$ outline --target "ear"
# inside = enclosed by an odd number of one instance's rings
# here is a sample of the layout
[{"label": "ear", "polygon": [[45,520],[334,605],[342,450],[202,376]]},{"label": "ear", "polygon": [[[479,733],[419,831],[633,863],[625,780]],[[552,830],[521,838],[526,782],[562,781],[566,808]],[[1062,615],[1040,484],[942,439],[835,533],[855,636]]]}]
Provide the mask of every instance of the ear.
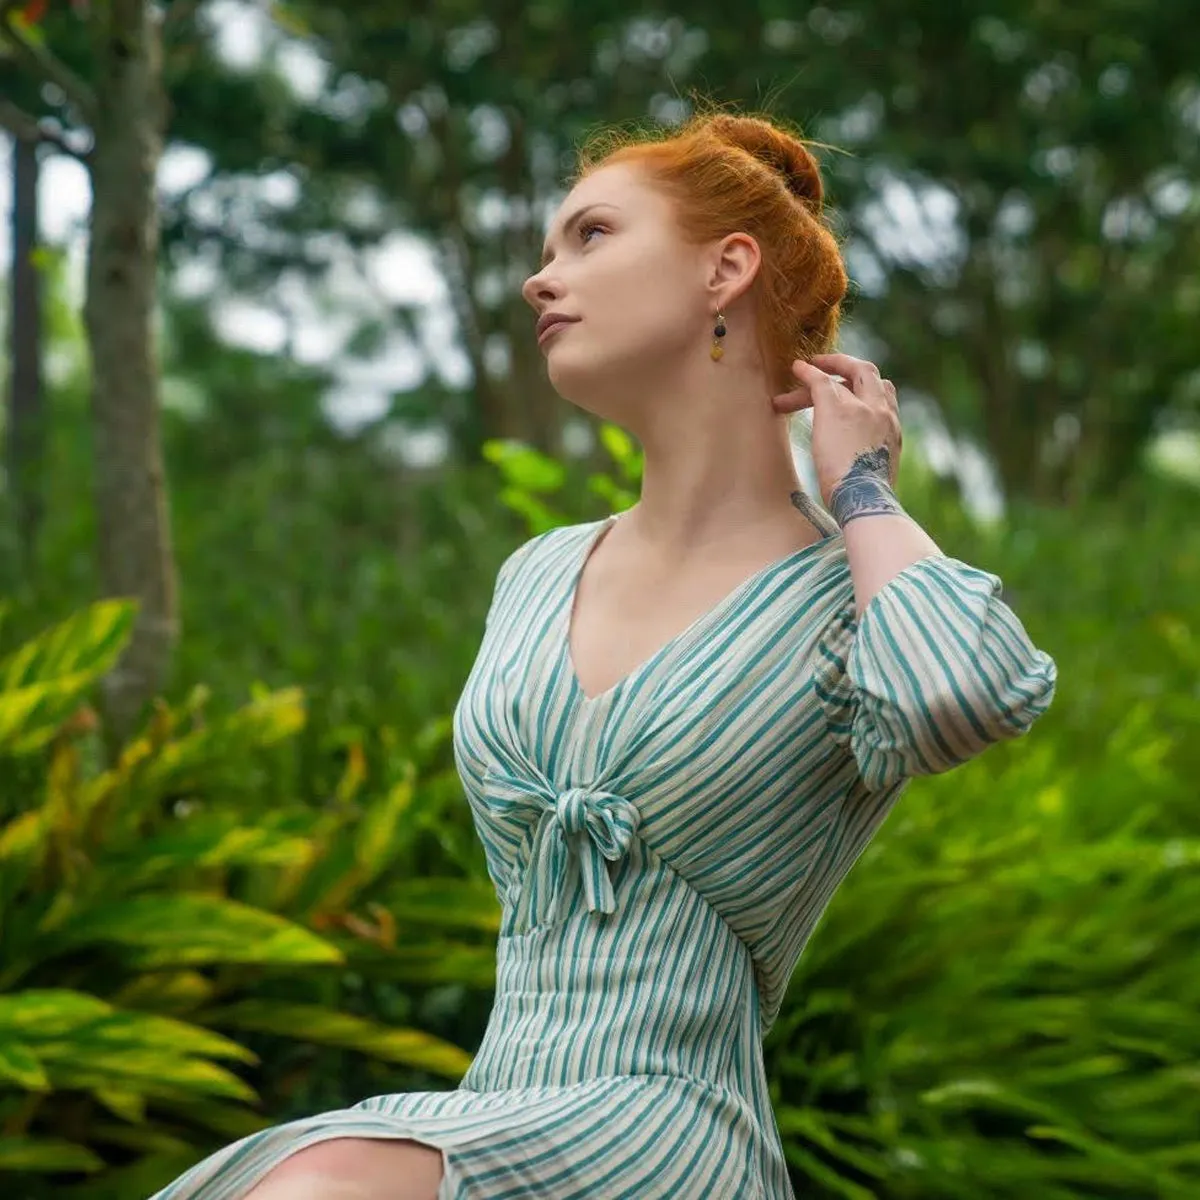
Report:
[{"label": "ear", "polygon": [[752,285],[761,266],[761,253],[756,239],[746,233],[739,232],[727,235],[713,246],[707,268],[707,286],[718,306],[724,308],[745,293]]}]

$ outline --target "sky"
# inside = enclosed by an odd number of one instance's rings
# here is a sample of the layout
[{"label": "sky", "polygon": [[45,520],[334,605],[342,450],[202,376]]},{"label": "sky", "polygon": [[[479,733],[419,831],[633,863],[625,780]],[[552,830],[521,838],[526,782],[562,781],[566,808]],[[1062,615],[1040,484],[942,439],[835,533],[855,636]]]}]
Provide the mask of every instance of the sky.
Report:
[{"label": "sky", "polygon": [[[358,259],[347,253],[322,282],[320,295],[298,281],[281,280],[270,297],[227,297],[214,308],[218,332],[227,342],[274,354],[288,347],[296,360],[333,367],[337,381],[324,401],[329,418],[347,430],[386,413],[392,394],[417,387],[430,368],[451,389],[470,384],[469,364],[459,347],[448,290],[428,245],[400,230],[377,250]],[[328,88],[324,61],[305,44],[282,33],[252,4],[237,0],[217,0],[209,6],[217,49],[230,65],[252,70],[270,53],[298,95],[327,107],[353,102]],[[914,428],[919,437],[905,440],[905,452],[915,445],[937,473],[959,475],[968,505],[981,520],[998,517],[1003,507],[987,458],[975,446],[948,438],[931,401],[903,396],[906,432]],[[886,190],[873,216],[879,236],[905,254],[927,261],[956,254],[953,201],[936,193],[917,199],[905,187]],[[44,160],[40,189],[43,240],[68,249],[73,294],[82,297],[85,230],[90,194],[85,168],[65,155],[51,155]],[[417,347],[398,332],[370,362],[355,361],[341,351],[356,322],[354,315],[380,314],[399,302],[418,305]],[[207,154],[195,147],[170,146],[163,158],[158,183],[164,197],[203,180],[208,168]],[[437,429],[409,429],[390,443],[404,460],[418,466],[438,461],[446,442]],[[174,285],[186,295],[209,294],[221,283],[211,268],[197,261],[179,272]],[[283,208],[294,202],[299,184],[281,171],[258,182],[260,196]],[[11,205],[8,139],[0,135],[0,214],[7,214]],[[849,266],[858,286],[872,287],[870,263],[850,259]],[[815,480],[807,453],[797,448],[797,464],[806,486],[815,493]],[[0,221],[0,264],[10,261],[9,221]],[[586,446],[586,425],[575,428],[581,450]],[[845,348],[854,354],[853,330],[848,328]]]}]

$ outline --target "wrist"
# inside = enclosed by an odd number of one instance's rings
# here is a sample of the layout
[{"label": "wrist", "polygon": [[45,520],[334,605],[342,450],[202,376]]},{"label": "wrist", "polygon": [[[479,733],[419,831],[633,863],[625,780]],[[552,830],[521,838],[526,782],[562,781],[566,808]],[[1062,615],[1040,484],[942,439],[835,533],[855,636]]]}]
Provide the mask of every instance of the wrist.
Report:
[{"label": "wrist", "polygon": [[864,517],[905,515],[903,508],[888,481],[871,471],[852,471],[834,487],[828,497],[828,508],[837,525],[842,528],[850,522]]}]

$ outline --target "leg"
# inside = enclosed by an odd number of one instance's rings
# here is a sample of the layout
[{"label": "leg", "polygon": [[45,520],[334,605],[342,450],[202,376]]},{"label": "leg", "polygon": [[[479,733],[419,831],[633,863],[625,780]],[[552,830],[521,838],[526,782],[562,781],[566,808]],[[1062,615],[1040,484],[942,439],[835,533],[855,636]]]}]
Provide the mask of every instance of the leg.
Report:
[{"label": "leg", "polygon": [[435,1200],[442,1173],[442,1157],[440,1151],[409,1140],[342,1137],[325,1141],[298,1151],[271,1170],[242,1200]]}]

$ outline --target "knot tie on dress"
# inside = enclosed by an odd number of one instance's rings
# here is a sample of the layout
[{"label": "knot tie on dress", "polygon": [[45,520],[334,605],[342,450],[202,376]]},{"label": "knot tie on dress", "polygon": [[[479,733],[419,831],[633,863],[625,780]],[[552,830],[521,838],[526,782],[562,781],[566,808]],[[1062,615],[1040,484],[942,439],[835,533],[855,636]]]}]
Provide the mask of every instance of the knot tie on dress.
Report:
[{"label": "knot tie on dress", "polygon": [[573,860],[581,871],[584,895],[589,911],[610,914],[617,909],[608,864],[625,857],[641,821],[637,806],[615,793],[587,787],[573,787],[558,791],[547,783],[490,771],[487,792],[499,811],[514,815],[520,812],[537,821],[528,865],[517,896],[516,926],[522,930],[544,922],[553,922],[559,914],[559,901]]}]

